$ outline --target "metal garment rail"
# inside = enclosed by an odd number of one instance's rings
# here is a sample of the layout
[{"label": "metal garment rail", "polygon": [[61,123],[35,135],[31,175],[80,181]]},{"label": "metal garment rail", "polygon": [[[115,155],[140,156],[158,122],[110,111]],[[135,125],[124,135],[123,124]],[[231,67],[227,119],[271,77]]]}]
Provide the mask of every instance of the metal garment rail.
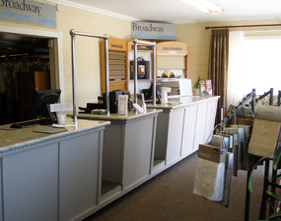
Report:
[{"label": "metal garment rail", "polygon": [[224,119],[220,124],[218,124],[217,128],[220,130],[225,126],[234,115],[234,114],[238,113],[238,112],[245,104],[248,100],[252,98],[252,103],[251,101],[252,109],[252,113],[255,114],[256,98],[255,100],[256,94],[256,90],[254,89],[252,89],[252,92],[246,95],[243,99],[235,108],[235,110],[231,111]]},{"label": "metal garment rail", "polygon": [[138,74],[137,65],[137,45],[138,43],[148,45],[152,45],[153,47],[153,105],[156,105],[156,42],[151,42],[141,41],[137,39],[136,39],[132,42],[134,42],[134,103],[137,103],[137,72]]},{"label": "metal garment rail", "polygon": [[281,106],[281,91],[279,89],[278,94],[278,100],[277,105],[280,106]]},{"label": "metal garment rail", "polygon": [[[270,90],[266,92],[264,92],[264,94],[259,96],[259,97],[255,99],[255,101],[256,103],[269,95],[270,95],[269,100],[270,101],[266,104],[273,105],[274,96],[273,89],[274,88],[270,88]],[[251,106],[251,101],[250,104]]]},{"label": "metal garment rail", "polygon": [[77,129],[77,108],[76,101],[77,103],[76,92],[76,75],[75,56],[75,36],[80,36],[98,38],[104,39],[105,61],[105,73],[106,101],[106,105],[107,115],[110,115],[109,108],[109,82],[108,63],[108,42],[109,36],[107,35],[101,35],[88,33],[80,32],[75,31],[77,30],[71,29],[70,34],[72,38],[71,47],[72,45],[72,76],[73,96],[73,116],[75,124],[75,129]]}]

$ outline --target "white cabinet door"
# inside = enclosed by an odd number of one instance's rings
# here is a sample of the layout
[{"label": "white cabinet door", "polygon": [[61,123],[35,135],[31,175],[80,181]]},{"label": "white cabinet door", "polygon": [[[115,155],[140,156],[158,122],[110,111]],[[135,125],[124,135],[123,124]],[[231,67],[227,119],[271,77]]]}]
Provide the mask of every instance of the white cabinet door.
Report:
[{"label": "white cabinet door", "polygon": [[155,120],[154,116],[149,118],[143,119],[133,122],[126,124],[125,131],[124,147],[123,170],[123,186],[124,190],[136,184],[150,175],[151,161],[152,161],[151,157],[154,146],[154,136]]},{"label": "white cabinet door", "polygon": [[181,150],[182,132],[183,128],[184,110],[183,108],[177,108],[179,109],[175,109],[171,110],[170,115],[168,129],[168,138],[164,137],[163,138],[163,139],[167,139],[167,150],[166,161],[167,165],[171,163],[173,163],[180,158]]},{"label": "white cabinet door", "polygon": [[211,100],[207,103],[206,120],[206,126],[204,136],[204,142],[206,143],[211,142],[213,131],[215,126],[215,122],[217,107],[217,99],[213,99],[215,100]]},{"label": "white cabinet door", "polygon": [[198,104],[196,118],[195,130],[194,143],[193,147],[196,151],[198,148],[199,144],[204,144],[205,142],[204,136],[206,123],[206,118],[207,112],[206,114],[207,108],[207,102]]},{"label": "white cabinet door", "polygon": [[197,110],[197,105],[193,105],[185,108],[185,113],[183,130],[182,145],[182,156],[187,155],[187,154],[192,152],[193,151],[193,147],[195,131],[196,118]]},{"label": "white cabinet door", "polygon": [[58,143],[48,145],[3,157],[3,188],[4,220],[19,220],[23,221],[38,220],[43,221],[58,220]]},{"label": "white cabinet door", "polygon": [[100,137],[102,132],[97,131],[93,133],[80,136],[60,142],[59,161],[59,171],[60,175],[59,178],[60,216],[60,220],[70,220],[80,216],[97,205],[98,193],[100,190],[100,160],[101,158],[100,153],[101,141]]}]

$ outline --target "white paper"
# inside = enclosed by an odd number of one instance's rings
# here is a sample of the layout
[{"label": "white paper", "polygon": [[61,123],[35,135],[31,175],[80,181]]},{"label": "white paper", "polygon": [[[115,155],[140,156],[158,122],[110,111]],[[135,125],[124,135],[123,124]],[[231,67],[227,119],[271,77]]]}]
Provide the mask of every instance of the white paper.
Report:
[{"label": "white paper", "polygon": [[194,188],[193,193],[204,197],[210,200],[215,201],[222,201],[223,199],[224,187],[225,167],[225,163],[217,163],[207,160],[200,158],[198,158],[197,165],[197,167],[195,175]]},{"label": "white paper", "polygon": [[55,112],[62,111],[73,110],[73,104],[71,103],[58,103],[54,104],[50,104],[50,112]]},{"label": "white paper", "polygon": [[128,112],[128,95],[119,95],[118,98],[118,114],[122,115],[126,115]]}]

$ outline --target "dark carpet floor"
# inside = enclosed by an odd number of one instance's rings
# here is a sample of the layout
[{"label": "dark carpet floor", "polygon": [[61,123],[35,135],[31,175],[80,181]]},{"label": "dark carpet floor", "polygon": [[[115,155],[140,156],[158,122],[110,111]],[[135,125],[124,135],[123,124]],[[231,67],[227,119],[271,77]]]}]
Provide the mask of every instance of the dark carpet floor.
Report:
[{"label": "dark carpet floor", "polygon": [[[96,213],[85,219],[85,221],[136,221],[141,220],[152,221],[156,220],[171,221],[169,220],[178,221],[184,220],[199,221],[207,220],[210,221],[244,221],[246,188],[246,181],[247,173],[244,171],[238,171],[238,176],[232,179],[229,205],[227,209],[211,201],[206,200],[197,195],[193,194],[193,187],[197,161],[197,153],[194,153],[178,163],[137,188],[98,211]],[[263,180],[263,166],[259,166],[253,176],[253,192],[251,195],[249,220],[254,221],[258,220],[262,192]]]}]

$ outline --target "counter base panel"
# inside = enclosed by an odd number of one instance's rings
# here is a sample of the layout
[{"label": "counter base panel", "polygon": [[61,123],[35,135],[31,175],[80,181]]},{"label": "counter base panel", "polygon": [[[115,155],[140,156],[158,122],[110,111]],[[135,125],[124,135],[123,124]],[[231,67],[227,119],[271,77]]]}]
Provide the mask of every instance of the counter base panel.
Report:
[{"label": "counter base panel", "polygon": [[2,178],[3,182],[3,196],[4,220],[19,220],[19,216],[21,220],[57,220],[59,212],[58,197],[58,176],[59,178],[58,169],[58,143],[54,144],[47,145],[34,149],[18,153],[2,158],[3,168],[2,166],[3,172]]}]

